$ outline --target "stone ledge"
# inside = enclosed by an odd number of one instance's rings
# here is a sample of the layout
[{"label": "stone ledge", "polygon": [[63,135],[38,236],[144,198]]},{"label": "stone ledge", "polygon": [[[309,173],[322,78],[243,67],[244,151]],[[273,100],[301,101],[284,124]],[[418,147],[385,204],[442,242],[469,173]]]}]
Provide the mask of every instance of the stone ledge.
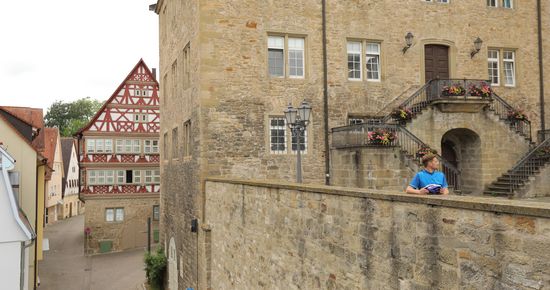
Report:
[{"label": "stone ledge", "polygon": [[310,184],[299,184],[285,181],[263,180],[250,180],[214,177],[207,177],[206,182],[226,183],[231,184],[283,189],[326,194],[333,195],[375,199],[411,203],[424,204],[432,206],[439,206],[491,212],[550,218],[550,203],[520,200],[515,200],[487,197],[450,195],[446,196],[436,195],[413,195],[392,191],[388,191],[354,188],[329,186]]}]

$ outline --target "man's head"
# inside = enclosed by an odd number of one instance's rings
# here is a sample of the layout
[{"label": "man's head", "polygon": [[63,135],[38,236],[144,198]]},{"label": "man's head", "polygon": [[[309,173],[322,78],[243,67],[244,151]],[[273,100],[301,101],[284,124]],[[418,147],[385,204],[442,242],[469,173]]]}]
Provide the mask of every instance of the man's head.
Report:
[{"label": "man's head", "polygon": [[422,163],[425,168],[430,170],[434,170],[438,169],[439,165],[439,161],[434,154],[426,154],[426,155],[422,157]]}]

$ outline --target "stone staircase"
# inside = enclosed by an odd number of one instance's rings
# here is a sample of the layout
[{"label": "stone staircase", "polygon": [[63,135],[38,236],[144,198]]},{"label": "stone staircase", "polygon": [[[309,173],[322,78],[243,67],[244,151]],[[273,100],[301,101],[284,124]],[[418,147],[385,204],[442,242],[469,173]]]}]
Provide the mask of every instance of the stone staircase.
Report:
[{"label": "stone staircase", "polygon": [[[369,120],[369,122],[394,123],[397,122],[403,125],[413,121],[420,115],[431,105],[435,102],[443,100],[471,100],[473,99],[484,100],[488,102],[485,110],[493,113],[497,120],[504,123],[512,132],[520,136],[532,145],[531,128],[531,124],[529,120],[523,120],[512,122],[508,120],[508,113],[515,108],[508,103],[494,92],[491,92],[490,96],[486,97],[480,96],[475,96],[468,92],[468,88],[473,85],[476,86],[486,85],[486,80],[450,79],[435,79],[429,81],[414,93],[406,100],[399,105],[399,107],[409,109],[413,115],[411,119],[400,121],[393,120],[391,113],[376,119]],[[450,86],[455,84],[459,84],[466,89],[465,95],[457,96],[443,96],[442,91],[445,86]]]},{"label": "stone staircase", "polygon": [[547,139],[531,150],[519,161],[516,164],[513,168],[509,170],[488,186],[484,193],[485,195],[500,196],[513,197],[521,195],[524,188],[532,181],[536,178],[548,178],[548,176],[539,176],[539,174],[544,168],[550,164],[550,138]]}]

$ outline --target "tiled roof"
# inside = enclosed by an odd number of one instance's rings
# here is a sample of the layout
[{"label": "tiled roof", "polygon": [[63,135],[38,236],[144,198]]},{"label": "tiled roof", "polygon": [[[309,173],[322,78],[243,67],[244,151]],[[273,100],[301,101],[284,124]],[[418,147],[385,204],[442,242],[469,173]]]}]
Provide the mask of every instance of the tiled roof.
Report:
[{"label": "tiled roof", "polygon": [[74,142],[74,139],[70,137],[62,137],[61,140],[62,154],[63,164],[65,176],[67,176],[71,157],[71,154]]},{"label": "tiled roof", "polygon": [[46,128],[44,129],[45,137],[45,148],[44,155],[48,160],[48,166],[53,169],[53,165],[55,157],[56,143],[57,145],[58,129],[56,128]]},{"label": "tiled roof", "polygon": [[44,152],[44,132],[43,134],[44,125],[43,110],[39,108],[22,107],[4,106],[0,106],[0,110],[1,109],[24,122],[39,130],[39,134],[32,142],[33,147],[39,152]]}]

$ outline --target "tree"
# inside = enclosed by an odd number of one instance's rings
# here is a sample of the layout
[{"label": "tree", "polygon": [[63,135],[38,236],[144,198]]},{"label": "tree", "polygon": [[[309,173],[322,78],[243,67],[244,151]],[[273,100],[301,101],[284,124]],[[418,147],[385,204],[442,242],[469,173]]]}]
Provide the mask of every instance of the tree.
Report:
[{"label": "tree", "polygon": [[48,111],[45,116],[45,123],[47,127],[56,127],[59,129],[61,136],[68,137],[74,135],[81,128],[86,125],[101,107],[102,103],[94,99],[87,97],[71,102],[55,101],[48,109]]}]

